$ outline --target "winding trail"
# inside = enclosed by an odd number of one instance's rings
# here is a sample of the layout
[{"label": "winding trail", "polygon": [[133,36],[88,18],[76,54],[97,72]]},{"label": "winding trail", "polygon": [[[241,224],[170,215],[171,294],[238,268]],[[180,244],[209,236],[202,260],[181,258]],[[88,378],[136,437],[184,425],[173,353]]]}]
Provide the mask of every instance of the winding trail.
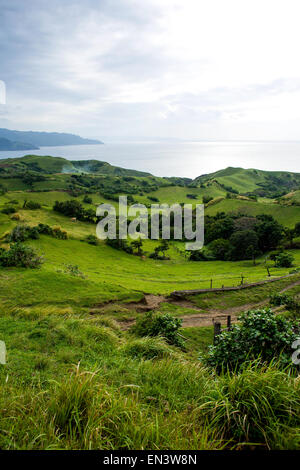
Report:
[{"label": "winding trail", "polygon": [[[173,298],[160,295],[145,294],[143,299],[139,302],[125,303],[112,302],[106,305],[112,305],[112,303],[128,310],[140,313],[145,313],[149,311],[154,311],[159,310],[160,306],[166,303],[193,310],[195,313],[178,317],[183,321],[182,326],[183,328],[190,327],[211,326],[216,319],[223,324],[225,324],[227,320],[227,316],[230,315],[232,323],[237,322],[237,318],[239,314],[245,311],[261,307],[268,304],[269,298],[257,303],[250,303],[224,309],[204,309],[198,307],[190,301],[185,299],[173,299]],[[126,330],[135,323],[135,319],[127,319],[129,320],[120,321],[121,329]],[[300,285],[300,280],[292,283],[278,292],[283,293],[294,287]],[[92,311],[91,310],[90,314],[97,313]]]}]

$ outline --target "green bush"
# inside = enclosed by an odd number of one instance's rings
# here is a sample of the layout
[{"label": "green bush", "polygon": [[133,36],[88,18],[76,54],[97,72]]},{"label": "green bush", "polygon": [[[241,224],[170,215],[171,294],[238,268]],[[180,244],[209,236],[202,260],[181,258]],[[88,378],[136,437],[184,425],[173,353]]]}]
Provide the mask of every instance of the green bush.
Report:
[{"label": "green bush", "polygon": [[88,235],[85,239],[86,242],[91,245],[97,246],[99,242],[98,238],[96,236],[92,235]]},{"label": "green bush", "polygon": [[6,206],[8,207],[4,207],[1,211],[3,213],[8,215],[12,214],[16,212],[16,208],[15,208],[11,206]]},{"label": "green bush", "polygon": [[155,313],[151,312],[147,312],[143,317],[138,318],[136,324],[131,328],[132,332],[139,336],[161,336],[166,339],[169,344],[173,344],[180,347],[184,347],[184,342],[182,338],[178,335],[178,330],[182,324],[182,320],[174,317],[167,313],[165,314]]},{"label": "green bush", "polygon": [[294,257],[290,254],[288,253],[282,252],[275,257],[275,266],[278,267],[282,267],[287,268],[292,266],[294,261]]},{"label": "green bush", "polygon": [[33,201],[26,201],[26,202],[23,207],[23,208],[31,210],[36,210],[41,208],[41,204],[37,202]]},{"label": "green bush", "polygon": [[286,319],[275,315],[269,307],[264,309],[254,310],[244,313],[239,317],[240,323],[235,325],[229,330],[223,331],[217,338],[216,344],[209,347],[208,355],[204,359],[207,364],[211,366],[216,367],[219,371],[223,368],[232,370],[237,369],[245,362],[259,357],[262,362],[270,362],[276,357],[283,366],[288,365],[292,365],[291,358],[293,351],[291,346],[297,336],[294,330],[294,324]]},{"label": "green bush", "polygon": [[12,231],[8,237],[8,241],[11,242],[23,242],[29,239],[38,239],[39,237],[39,232],[37,228],[35,227],[31,227],[25,224],[18,224]]},{"label": "green bush", "polygon": [[34,268],[38,268],[43,262],[43,258],[37,254],[35,250],[28,246],[22,244],[18,242],[12,245],[9,250],[2,250],[0,254],[0,264],[5,267],[17,267]]},{"label": "green bush", "polygon": [[272,294],[270,298],[270,305],[277,306],[285,306],[285,307],[292,315],[293,316],[297,317],[300,313],[300,304],[296,299],[289,295],[285,294]]}]

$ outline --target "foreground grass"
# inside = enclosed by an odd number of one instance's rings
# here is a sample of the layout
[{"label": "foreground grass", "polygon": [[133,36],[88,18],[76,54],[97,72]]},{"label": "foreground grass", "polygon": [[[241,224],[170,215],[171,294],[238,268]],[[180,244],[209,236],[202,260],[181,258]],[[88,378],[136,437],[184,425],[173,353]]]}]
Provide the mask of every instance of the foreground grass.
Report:
[{"label": "foreground grass", "polygon": [[252,445],[275,449],[298,447],[300,442],[299,417],[300,406],[299,381],[272,366],[261,368],[254,364],[248,366],[238,374],[216,376],[188,353],[184,353],[169,346],[161,339],[137,339],[121,331],[112,319],[72,315],[67,309],[58,316],[51,312],[32,312],[20,309],[12,315],[0,315],[0,338],[6,341],[8,352],[8,364],[0,367],[0,448],[5,449],[234,449]]}]

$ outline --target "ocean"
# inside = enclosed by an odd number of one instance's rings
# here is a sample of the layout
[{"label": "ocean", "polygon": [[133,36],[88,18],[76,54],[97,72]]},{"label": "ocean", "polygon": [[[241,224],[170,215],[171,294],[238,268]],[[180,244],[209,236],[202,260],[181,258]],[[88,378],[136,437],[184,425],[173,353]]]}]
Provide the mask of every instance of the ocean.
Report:
[{"label": "ocean", "polygon": [[73,160],[95,159],[105,161],[113,165],[148,172],[158,176],[179,176],[193,178],[203,174],[213,172],[230,166],[248,168],[254,168],[263,170],[300,172],[300,142],[249,142],[237,141],[231,142],[227,141],[207,142],[178,142],[174,143],[160,142],[142,142],[106,143],[102,145],[91,145],[48,147],[42,147],[38,150],[30,151],[25,151],[0,152],[0,158],[19,157],[28,154],[58,156]]}]

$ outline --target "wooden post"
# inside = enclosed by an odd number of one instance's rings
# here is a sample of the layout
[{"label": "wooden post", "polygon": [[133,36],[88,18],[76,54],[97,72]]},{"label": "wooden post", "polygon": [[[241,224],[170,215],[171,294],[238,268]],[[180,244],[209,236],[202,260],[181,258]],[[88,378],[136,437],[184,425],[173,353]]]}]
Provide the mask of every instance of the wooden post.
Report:
[{"label": "wooden post", "polygon": [[212,289],[213,284],[213,280],[211,278],[210,285],[210,289]]},{"label": "wooden post", "polygon": [[241,278],[241,285],[245,284],[244,283],[244,277],[242,273]]},{"label": "wooden post", "polygon": [[216,344],[217,338],[221,333],[221,323],[219,322],[215,322],[214,325],[214,344]]},{"label": "wooden post", "polygon": [[231,330],[231,317],[229,314],[227,317],[227,330]]}]

